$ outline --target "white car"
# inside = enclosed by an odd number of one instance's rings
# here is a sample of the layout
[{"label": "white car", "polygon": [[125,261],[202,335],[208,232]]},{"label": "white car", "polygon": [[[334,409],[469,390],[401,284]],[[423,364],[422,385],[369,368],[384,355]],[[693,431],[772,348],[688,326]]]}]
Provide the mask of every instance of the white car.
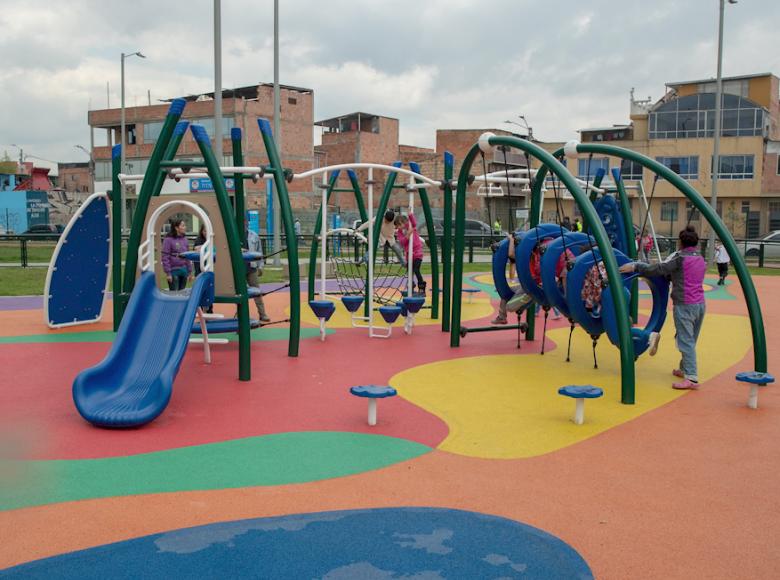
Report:
[{"label": "white car", "polygon": [[743,251],[746,257],[758,257],[760,252],[760,248],[763,242],[770,242],[764,244],[764,259],[780,259],[780,230],[776,230],[768,234],[758,242],[737,243],[739,248]]}]

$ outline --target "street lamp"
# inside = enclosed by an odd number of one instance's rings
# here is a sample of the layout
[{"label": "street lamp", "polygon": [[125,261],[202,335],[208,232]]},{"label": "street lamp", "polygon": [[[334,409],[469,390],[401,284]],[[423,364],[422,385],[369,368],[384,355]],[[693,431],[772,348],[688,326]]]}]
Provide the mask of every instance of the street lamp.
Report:
[{"label": "street lamp", "polygon": [[518,115],[518,118],[522,120],[524,124],[521,124],[511,120],[505,120],[504,123],[515,125],[522,128],[526,129],[526,138],[532,140],[533,138],[533,134],[532,129],[529,125],[526,119],[523,115]]},{"label": "street lamp", "polygon": [[139,51],[129,54],[121,53],[121,114],[120,129],[121,163],[120,165],[122,174],[126,171],[125,158],[125,80],[125,59],[133,56],[137,56],[140,58],[147,58]]},{"label": "street lamp", "polygon": [[73,146],[82,151],[89,156],[89,162],[88,167],[90,178],[90,193],[94,193],[95,171],[94,158],[91,152],[84,147],[78,144]]},{"label": "street lamp", "polygon": [[[722,64],[725,0],[719,0],[719,18],[718,39],[717,62],[716,93],[714,132],[712,184],[710,205],[713,211],[717,213],[717,189],[720,167],[720,152],[722,93]],[[715,230],[711,228],[708,244],[707,253],[711,260],[714,256]],[[736,4],[738,0],[728,0],[728,4]]]}]

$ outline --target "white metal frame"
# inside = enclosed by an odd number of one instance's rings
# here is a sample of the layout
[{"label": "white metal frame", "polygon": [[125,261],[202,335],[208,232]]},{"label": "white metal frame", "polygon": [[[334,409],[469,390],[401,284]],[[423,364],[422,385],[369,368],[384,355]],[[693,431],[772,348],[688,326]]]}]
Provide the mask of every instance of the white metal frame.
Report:
[{"label": "white metal frame", "polygon": [[[80,219],[88,206],[96,199],[101,199],[109,200],[106,192],[98,192],[90,195],[79,207],[66,226],[59,238],[52,256],[47,272],[44,289],[44,319],[48,327],[53,329],[88,324],[92,324],[100,321],[104,309],[111,277],[111,229],[109,226],[109,237],[107,241],[109,245],[109,259],[106,277],[106,283],[102,293],[103,295],[100,309],[96,318],[87,320],[70,322],[57,324],[52,324],[49,317],[49,309],[48,305],[50,296],[50,286],[53,274],[56,269],[55,265],[60,252],[63,245],[67,243],[67,236],[74,226],[78,219]],[[106,208],[108,218],[110,223],[110,211],[107,204]]]}]

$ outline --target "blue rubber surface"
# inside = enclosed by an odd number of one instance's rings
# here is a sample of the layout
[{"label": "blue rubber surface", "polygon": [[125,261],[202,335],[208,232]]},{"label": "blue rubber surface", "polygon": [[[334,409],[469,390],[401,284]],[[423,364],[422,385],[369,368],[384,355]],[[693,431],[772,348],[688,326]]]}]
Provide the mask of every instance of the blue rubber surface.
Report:
[{"label": "blue rubber surface", "polygon": [[157,287],[154,272],[146,272],[141,275],[131,296],[123,319],[109,353],[102,362],[81,372],[73,383],[73,399],[79,413],[89,422],[101,427],[134,427],[150,422],[162,413],[170,399],[174,380],[186,351],[193,320],[202,294],[213,278],[213,272],[203,273],[196,278],[189,296],[164,295]]},{"label": "blue rubber surface", "polygon": [[181,529],[104,545],[23,564],[0,572],[2,578],[26,578],[99,580],[204,578],[301,579],[367,579],[414,578],[483,579],[588,580],[594,577],[586,561],[571,546],[547,532],[520,522],[487,514],[448,509],[420,507],[354,510],[299,514],[224,522]]},{"label": "blue rubber surface", "polygon": [[55,325],[75,322],[95,320],[100,316],[109,274],[110,252],[110,232],[108,203],[106,197],[92,199],[89,204],[81,209],[80,217],[63,234],[51,275],[47,308],[50,324]]},{"label": "blue rubber surface", "polygon": [[355,396],[367,398],[385,398],[394,396],[398,393],[395,388],[389,386],[371,385],[363,385],[359,386],[354,386],[350,388],[350,393]]}]

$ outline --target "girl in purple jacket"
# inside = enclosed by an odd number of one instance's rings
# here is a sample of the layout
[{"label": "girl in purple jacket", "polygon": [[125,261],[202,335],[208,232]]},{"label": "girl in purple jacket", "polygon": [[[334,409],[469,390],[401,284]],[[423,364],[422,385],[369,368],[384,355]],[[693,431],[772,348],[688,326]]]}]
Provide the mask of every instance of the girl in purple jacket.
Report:
[{"label": "girl in purple jacket", "polygon": [[192,266],[190,261],[181,257],[180,254],[189,250],[188,241],[186,237],[186,226],[184,221],[180,219],[172,219],[170,222],[170,231],[163,240],[162,249],[162,265],[168,282],[169,290],[176,291],[186,288],[188,278],[190,277],[192,270]]},{"label": "girl in purple jacket", "polygon": [[[671,280],[672,286],[673,315],[676,331],[676,345],[681,354],[680,366],[671,373],[682,380],[671,385],[676,389],[699,389],[698,380],[696,346],[705,314],[705,300],[702,286],[707,266],[706,261],[698,251],[699,237],[694,227],[688,226],[679,233],[679,251],[670,256],[666,261],[653,264],[638,262],[627,263],[620,268],[621,273],[628,273],[636,271],[646,276],[666,276]],[[657,333],[652,333],[650,339],[650,355],[655,354],[659,337]]]}]

